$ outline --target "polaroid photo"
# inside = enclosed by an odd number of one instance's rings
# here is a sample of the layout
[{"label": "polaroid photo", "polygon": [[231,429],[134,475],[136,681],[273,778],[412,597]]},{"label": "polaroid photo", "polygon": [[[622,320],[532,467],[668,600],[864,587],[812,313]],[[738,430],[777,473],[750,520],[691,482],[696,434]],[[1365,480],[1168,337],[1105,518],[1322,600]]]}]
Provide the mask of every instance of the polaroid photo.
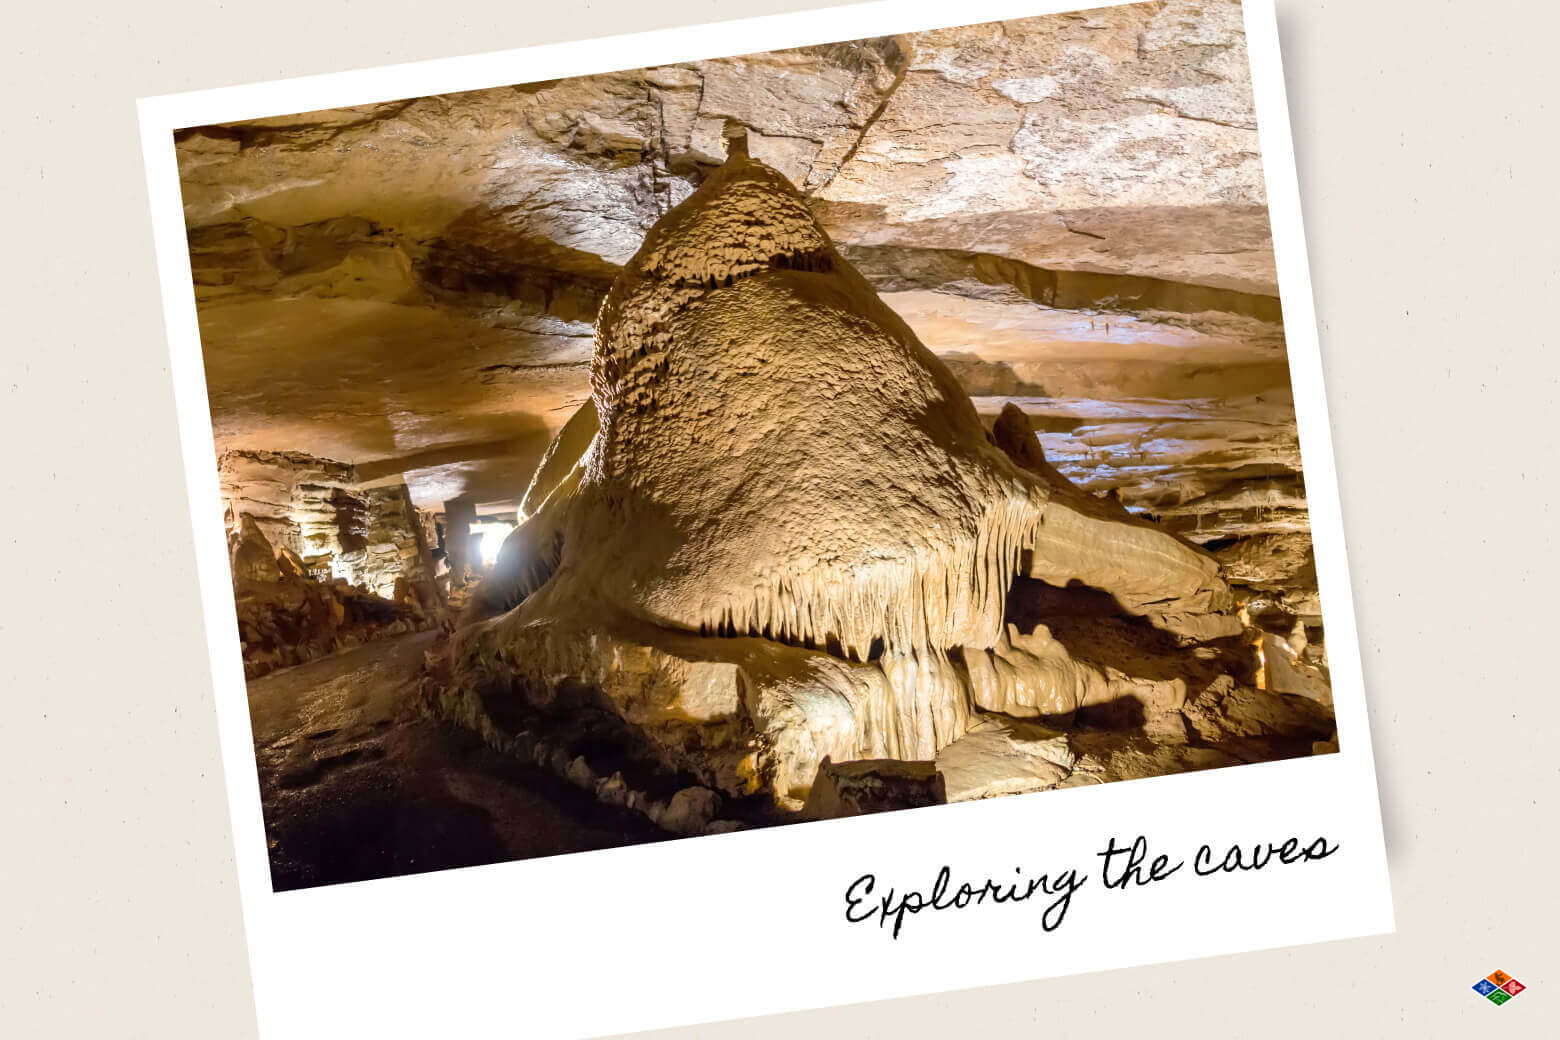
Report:
[{"label": "polaroid photo", "polygon": [[147,99],[139,111],[257,1011],[263,1036],[590,1036],[1388,932],[1392,909],[1274,15],[1268,0],[1167,0],[1069,11],[1051,0],[901,0]]}]

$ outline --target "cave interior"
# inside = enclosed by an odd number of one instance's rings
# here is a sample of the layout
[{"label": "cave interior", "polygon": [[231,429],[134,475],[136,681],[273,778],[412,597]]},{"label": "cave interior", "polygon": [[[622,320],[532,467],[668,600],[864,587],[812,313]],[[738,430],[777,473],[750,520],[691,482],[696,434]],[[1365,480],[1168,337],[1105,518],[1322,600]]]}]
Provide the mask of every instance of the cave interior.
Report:
[{"label": "cave interior", "polygon": [[1325,638],[1239,5],[1170,1],[190,128],[175,135],[243,655],[275,885],[287,888],[1336,752]]}]

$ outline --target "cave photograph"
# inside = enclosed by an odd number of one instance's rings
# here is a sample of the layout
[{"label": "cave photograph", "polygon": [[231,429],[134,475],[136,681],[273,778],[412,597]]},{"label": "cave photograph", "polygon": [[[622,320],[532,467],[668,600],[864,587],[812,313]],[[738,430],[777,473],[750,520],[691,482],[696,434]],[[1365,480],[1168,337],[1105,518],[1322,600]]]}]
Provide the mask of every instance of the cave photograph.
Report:
[{"label": "cave photograph", "polygon": [[1013,795],[1333,753],[1339,748],[1242,10],[1233,0],[1159,1],[184,128],[175,143],[272,886],[280,891]]}]

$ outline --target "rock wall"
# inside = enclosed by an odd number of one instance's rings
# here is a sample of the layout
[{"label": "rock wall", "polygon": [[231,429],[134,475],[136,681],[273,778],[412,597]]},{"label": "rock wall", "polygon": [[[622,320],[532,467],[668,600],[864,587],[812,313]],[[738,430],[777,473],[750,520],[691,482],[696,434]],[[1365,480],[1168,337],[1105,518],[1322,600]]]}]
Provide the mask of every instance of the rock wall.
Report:
[{"label": "rock wall", "polygon": [[229,534],[236,536],[247,516],[272,547],[285,548],[298,556],[306,572],[320,579],[340,580],[387,599],[394,596],[397,581],[431,584],[435,577],[426,532],[428,520],[416,509],[404,482],[360,489],[354,466],[301,453],[232,450],[223,454],[218,464]]},{"label": "rock wall", "polygon": [[354,517],[352,508],[344,508],[338,493],[357,483],[352,465],[310,456],[299,452],[227,451],[219,458],[218,469],[229,534],[239,533],[243,517],[248,516],[272,547],[285,547],[305,560],[341,554],[344,534],[349,541],[358,534],[362,522]]},{"label": "rock wall", "polygon": [[404,482],[361,489],[354,466],[297,452],[228,451],[219,461],[246,674],[254,676],[381,636],[427,628],[444,616],[425,530],[430,519],[418,513]]},{"label": "rock wall", "polygon": [[405,483],[371,489],[362,492],[366,516],[365,536],[366,544],[360,555],[355,553],[343,555],[344,569],[359,576],[355,582],[386,597],[393,596],[398,581],[416,584],[431,584],[434,577],[430,555],[423,528]]},{"label": "rock wall", "polygon": [[236,616],[246,677],[252,678],[379,638],[430,628],[440,617],[405,579],[398,579],[395,598],[381,597],[348,583],[347,579],[321,580],[307,574],[298,556],[286,547],[272,547],[251,515],[241,514],[232,552]]}]

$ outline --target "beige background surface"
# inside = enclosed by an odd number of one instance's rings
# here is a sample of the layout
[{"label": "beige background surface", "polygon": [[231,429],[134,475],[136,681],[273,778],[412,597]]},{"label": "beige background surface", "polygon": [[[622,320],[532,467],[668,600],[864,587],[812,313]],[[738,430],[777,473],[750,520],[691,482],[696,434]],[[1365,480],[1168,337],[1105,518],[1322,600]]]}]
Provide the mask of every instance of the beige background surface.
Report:
[{"label": "beige background surface", "polygon": [[[1398,935],[732,1023],[672,1033],[699,1037],[1364,1036],[1553,1036],[1560,993],[1555,904],[1558,704],[1550,611],[1560,555],[1556,416],[1560,379],[1551,309],[1556,290],[1554,9],[1501,0],[1417,4],[1280,0],[1280,19],[1400,929]],[[221,5],[180,0],[156,5],[29,5],[11,18],[1,69],[6,180],[1,258],[7,317],[0,353],[0,532],[5,555],[0,603],[0,1035],[22,1037],[245,1038],[254,1031],[135,122],[136,97],[822,5],[813,0],[526,3],[297,0]],[[606,936],[595,972],[608,1000],[614,971],[665,971],[667,986],[699,986],[699,967],[617,964]],[[1498,966],[1532,987],[1501,1009],[1473,996],[1468,985]],[[524,979],[516,979],[514,1035],[524,1036]],[[761,952],[763,921],[752,920],[742,947]],[[820,961],[754,970],[850,970]],[[711,956],[737,955],[717,937]]]}]

